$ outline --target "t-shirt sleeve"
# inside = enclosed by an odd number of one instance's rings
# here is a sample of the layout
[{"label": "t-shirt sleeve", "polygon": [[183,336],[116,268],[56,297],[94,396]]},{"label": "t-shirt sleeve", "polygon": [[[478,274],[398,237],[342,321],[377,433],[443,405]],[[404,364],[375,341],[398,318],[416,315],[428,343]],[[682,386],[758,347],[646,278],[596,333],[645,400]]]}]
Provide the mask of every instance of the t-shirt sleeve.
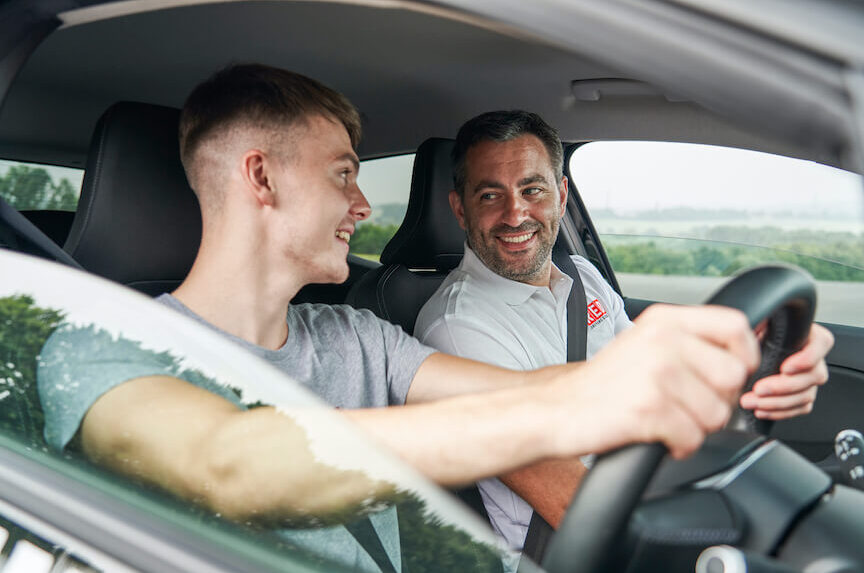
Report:
[{"label": "t-shirt sleeve", "polygon": [[362,311],[370,318],[378,322],[382,333],[386,356],[389,399],[390,405],[401,405],[405,403],[408,392],[415,375],[420,366],[435,350],[409,335],[400,327],[386,321],[379,319],[370,311]]},{"label": "t-shirt sleeve", "polygon": [[92,326],[84,327],[61,326],[46,342],[39,357],[37,372],[38,391],[45,416],[44,436],[49,445],[58,450],[63,449],[74,436],[90,407],[105,393],[123,382],[139,377],[153,375],[172,375],[172,366],[167,355],[142,349],[138,343],[122,338],[117,338],[106,332]]}]

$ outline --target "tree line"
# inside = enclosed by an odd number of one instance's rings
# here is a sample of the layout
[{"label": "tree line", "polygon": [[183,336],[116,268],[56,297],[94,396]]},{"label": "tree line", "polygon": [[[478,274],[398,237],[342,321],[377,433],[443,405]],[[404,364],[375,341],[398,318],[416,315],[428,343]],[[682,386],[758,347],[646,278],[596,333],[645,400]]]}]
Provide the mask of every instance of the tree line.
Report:
[{"label": "tree line", "polygon": [[607,254],[615,272],[643,274],[722,277],[732,275],[745,268],[758,264],[777,262],[793,264],[802,268],[819,280],[864,282],[864,268],[860,267],[861,246],[844,242],[819,244],[807,243],[793,243],[771,247],[763,247],[735,244],[706,243],[699,241],[674,241],[689,243],[685,246],[667,245],[673,241],[655,240],[622,243],[604,239]]},{"label": "tree line", "polygon": [[[605,249],[616,272],[644,274],[723,277],[730,276],[747,267],[768,262],[782,262],[796,265],[806,270],[819,280],[864,282],[864,238],[848,232],[823,232],[808,230],[783,230],[772,227],[752,228],[727,226],[694,230],[699,239],[602,235]],[[398,228],[395,224],[380,225],[372,222],[364,222],[358,226],[351,242],[352,254],[379,256]]]},{"label": "tree line", "polygon": [[79,190],[75,188],[69,180],[64,177],[55,183],[46,169],[24,165],[14,165],[9,168],[6,173],[0,176],[0,194],[10,205],[19,210],[59,210],[74,211],[77,205]]}]

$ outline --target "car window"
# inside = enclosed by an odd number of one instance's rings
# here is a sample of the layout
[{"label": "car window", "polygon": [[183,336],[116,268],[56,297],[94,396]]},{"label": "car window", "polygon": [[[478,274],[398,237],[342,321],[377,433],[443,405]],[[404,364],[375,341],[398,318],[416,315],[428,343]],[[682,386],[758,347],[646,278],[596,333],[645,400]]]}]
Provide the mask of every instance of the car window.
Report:
[{"label": "car window", "polygon": [[[28,543],[51,551],[53,563],[66,548],[60,516],[71,504],[96,528],[112,529],[111,519],[126,515],[121,527],[164,533],[162,543],[202,548],[203,555],[215,552],[238,564],[234,570],[283,570],[340,571],[334,547],[316,543],[320,532],[388,512],[399,525],[389,537],[379,531],[384,545],[397,543],[405,571],[452,570],[501,571],[503,559],[515,559],[502,551],[488,526],[452,497],[364,438],[335,411],[278,370],[223,337],[159,303],[90,275],[23,255],[0,251],[4,280],[0,282],[0,454],[17,456],[33,471],[20,479],[31,485],[47,479],[49,499],[18,495],[18,507],[42,509],[41,519],[58,519],[43,531],[7,512],[2,500],[7,471],[0,473],[0,523],[7,532],[22,530]],[[63,419],[76,397],[92,391],[94,380],[78,375],[82,358],[99,355],[99,371],[132,372],[132,363],[160,364],[186,380],[248,407],[275,406],[299,429],[297,445],[285,456],[312,456],[311,471],[322,471],[315,494],[328,501],[326,514],[300,509],[291,521],[272,524],[233,521],[158,488],[140,485],[87,462],[75,437],[63,451],[51,446],[58,438],[49,420]],[[76,544],[73,558],[98,570],[105,569],[97,534],[91,546]],[[52,368],[60,374],[37,389],[38,369]],[[110,539],[112,560],[134,549]],[[66,402],[50,399],[56,391],[72,398]],[[330,486],[333,475],[341,476],[339,485]],[[298,505],[310,494],[297,492]],[[84,530],[82,519],[75,518],[76,528]],[[154,543],[141,534],[142,544]],[[157,551],[154,559],[168,558]],[[124,361],[117,356],[135,356]]]},{"label": "car window", "polygon": [[625,297],[679,303],[702,303],[729,276],[751,265],[775,262],[790,263],[807,270],[816,280],[819,300],[815,319],[831,323],[864,326],[864,229],[864,201],[860,176],[813,162],[740,149],[681,143],[624,141],[587,143],[574,150],[569,163],[569,178],[582,198],[604,246]]},{"label": "car window", "polygon": [[75,212],[84,175],[84,170],[78,169],[5,160],[0,159],[0,195],[15,208],[23,211],[54,210]]},{"label": "car window", "polygon": [[410,188],[414,154],[405,154],[382,158],[366,160],[361,163],[358,179],[358,184],[372,207],[372,212],[370,218],[358,224],[350,243],[350,250],[353,254],[377,262],[386,244],[395,233],[405,216]]}]

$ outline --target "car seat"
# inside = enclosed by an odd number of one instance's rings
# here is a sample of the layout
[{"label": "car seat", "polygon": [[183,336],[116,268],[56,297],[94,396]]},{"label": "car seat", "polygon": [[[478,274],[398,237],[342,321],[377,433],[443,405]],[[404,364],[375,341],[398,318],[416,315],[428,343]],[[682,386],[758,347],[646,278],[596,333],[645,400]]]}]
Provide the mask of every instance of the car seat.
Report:
[{"label": "car seat", "polygon": [[[98,121],[92,137],[80,199],[64,249],[88,271],[131,287],[151,296],[173,291],[185,278],[194,261],[201,240],[201,217],[198,202],[186,179],[179,155],[178,131],[180,111],[173,108],[134,102],[120,102],[111,106]],[[343,285],[306,285],[292,302],[342,302],[346,293]]]},{"label": "car seat", "polygon": [[178,132],[179,110],[167,107],[131,102],[121,102],[111,106],[98,120],[91,142],[79,204],[64,249],[88,271],[121,283],[153,296],[173,290],[186,276],[194,260],[201,239],[201,217],[196,197],[187,182],[179,156]]},{"label": "car seat", "polygon": [[409,334],[413,333],[416,317],[425,302],[435,291],[449,272],[459,264],[463,255],[465,234],[450,210],[448,195],[453,186],[452,150],[455,142],[451,139],[429,138],[419,146],[415,156],[409,200],[404,220],[383,251],[380,259],[382,266],[365,274],[350,290],[346,302],[358,308],[370,309],[378,316],[400,326]]},{"label": "car seat", "polygon": [[[463,255],[465,235],[452,213],[449,204],[448,195],[453,186],[452,152],[454,140],[439,138],[430,138],[423,142],[416,151],[408,206],[402,223],[381,254],[382,266],[365,274],[350,290],[346,302],[357,308],[370,309],[378,316],[402,327],[407,333],[412,334],[417,315],[422,307],[452,269],[458,265]],[[474,485],[455,492],[467,505],[484,518],[488,519],[480,494]]]}]

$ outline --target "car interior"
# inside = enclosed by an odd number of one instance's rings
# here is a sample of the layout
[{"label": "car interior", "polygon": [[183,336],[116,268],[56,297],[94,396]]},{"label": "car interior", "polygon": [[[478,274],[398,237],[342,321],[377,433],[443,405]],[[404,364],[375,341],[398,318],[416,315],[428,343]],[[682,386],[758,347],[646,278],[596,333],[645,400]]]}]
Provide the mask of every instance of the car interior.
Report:
[{"label": "car interior", "polygon": [[[452,138],[462,121],[490,109],[523,108],[536,111],[559,130],[568,153],[581,143],[596,140],[639,140],[688,141],[752,149],[810,160],[855,171],[857,158],[818,126],[838,121],[832,111],[833,94],[822,94],[822,103],[805,110],[812,117],[791,128],[769,115],[785,105],[766,87],[764,107],[750,109],[731,120],[725,112],[735,104],[736,88],[727,84],[713,99],[657,89],[638,72],[639,64],[601,57],[587,49],[577,54],[552,37],[541,39],[462,14],[456,18],[441,8],[405,9],[349,2],[339,5],[339,21],[333,22],[330,2],[181,3],[168,9],[99,11],[100,5],[78,10],[36,48],[13,82],[0,108],[0,158],[85,169],[77,211],[16,210],[0,197],[0,247],[33,254],[76,267],[152,296],[173,290],[188,273],[200,242],[201,224],[197,201],[184,176],[176,141],[179,110],[188,91],[208,74],[229,62],[263,62],[306,73],[348,95],[362,113],[365,135],[358,151],[362,160],[409,152],[415,153],[406,215],[381,254],[379,264],[349,254],[350,279],[340,285],[309,285],[299,292],[294,302],[345,303],[368,310],[412,333],[418,310],[461,259],[464,236],[450,210],[446,194],[452,187]],[[864,402],[863,328],[828,324],[838,342],[828,359],[831,375],[812,416],[775,424],[771,434],[826,470],[837,471],[832,447],[839,428],[864,427],[859,405]],[[620,293],[614,270],[578,191],[572,186],[567,215],[561,228],[571,252],[585,255]],[[629,314],[634,317],[651,302],[623,294]],[[789,67],[804,76],[816,68],[810,56]],[[483,513],[475,489],[459,493],[472,508]]]}]

